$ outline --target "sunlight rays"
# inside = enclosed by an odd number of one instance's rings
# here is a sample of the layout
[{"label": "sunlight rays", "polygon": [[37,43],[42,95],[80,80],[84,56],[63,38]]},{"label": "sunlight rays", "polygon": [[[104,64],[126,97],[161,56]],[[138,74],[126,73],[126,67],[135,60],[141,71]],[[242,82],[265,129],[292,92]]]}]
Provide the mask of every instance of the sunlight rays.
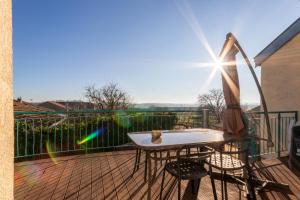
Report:
[{"label": "sunlight rays", "polygon": [[213,51],[200,25],[190,5],[187,1],[180,1],[176,0],[175,3],[177,7],[180,12],[192,29],[201,43],[205,48],[213,59],[215,61],[217,60],[217,56],[216,55]]},{"label": "sunlight rays", "polygon": [[224,68],[230,68],[230,66],[237,65],[241,61],[224,61],[226,55],[231,49],[234,44],[235,40],[231,39],[226,43],[227,45],[223,47],[222,53],[219,57],[215,54],[210,45],[201,27],[199,22],[196,17],[190,5],[187,1],[181,1],[175,0],[175,3],[182,16],[183,16],[192,29],[195,34],[210,56],[214,62],[198,62],[194,67],[201,68],[205,68],[207,67],[212,69],[207,79],[203,85],[200,91],[204,91],[210,84],[218,71],[220,71],[236,98],[239,98],[239,91],[237,86],[232,79],[230,74],[228,74],[227,70],[224,70]]}]

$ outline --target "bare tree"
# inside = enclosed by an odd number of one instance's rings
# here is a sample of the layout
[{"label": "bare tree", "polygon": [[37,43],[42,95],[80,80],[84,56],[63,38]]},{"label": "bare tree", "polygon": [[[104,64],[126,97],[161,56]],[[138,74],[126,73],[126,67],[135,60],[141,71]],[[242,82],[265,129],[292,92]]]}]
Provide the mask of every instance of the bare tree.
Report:
[{"label": "bare tree", "polygon": [[219,124],[222,120],[223,114],[225,107],[225,102],[223,92],[221,89],[211,89],[207,94],[199,95],[198,97],[198,101],[200,105],[201,108],[206,108],[210,110],[215,116],[217,120],[217,121]]},{"label": "bare tree", "polygon": [[90,86],[86,87],[85,96],[89,101],[98,107],[98,109],[126,109],[129,107],[130,103],[130,98],[126,91],[125,91],[119,87],[117,83],[110,83],[98,89],[94,86]]}]

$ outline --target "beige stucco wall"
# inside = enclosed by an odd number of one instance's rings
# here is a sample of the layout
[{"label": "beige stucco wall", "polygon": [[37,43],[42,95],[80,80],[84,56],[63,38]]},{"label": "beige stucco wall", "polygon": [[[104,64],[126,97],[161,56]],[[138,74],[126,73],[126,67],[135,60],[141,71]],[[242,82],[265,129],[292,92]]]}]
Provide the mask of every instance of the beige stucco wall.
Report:
[{"label": "beige stucco wall", "polygon": [[12,7],[11,0],[0,0],[0,199],[7,200],[13,199],[13,178],[14,170],[13,159],[14,151],[13,138],[14,134],[13,125],[13,109],[12,76]]},{"label": "beige stucco wall", "polygon": [[265,96],[269,111],[278,111],[295,110],[300,112],[300,33],[292,39],[276,52],[265,61],[262,63],[261,70],[261,82],[263,91]]}]

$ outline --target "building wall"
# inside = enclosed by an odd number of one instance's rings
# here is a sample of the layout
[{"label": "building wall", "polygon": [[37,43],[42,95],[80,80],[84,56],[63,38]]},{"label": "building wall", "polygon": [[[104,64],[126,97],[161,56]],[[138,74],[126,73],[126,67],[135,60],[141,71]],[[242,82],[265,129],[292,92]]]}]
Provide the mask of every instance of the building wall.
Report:
[{"label": "building wall", "polygon": [[14,159],[14,149],[13,106],[12,67],[12,7],[11,0],[0,0],[0,145],[0,199],[7,200],[13,199],[13,193]]},{"label": "building wall", "polygon": [[298,117],[300,110],[300,33],[287,43],[265,61],[261,64],[261,82],[263,91],[265,96],[269,111],[281,111],[294,110],[298,111]]}]

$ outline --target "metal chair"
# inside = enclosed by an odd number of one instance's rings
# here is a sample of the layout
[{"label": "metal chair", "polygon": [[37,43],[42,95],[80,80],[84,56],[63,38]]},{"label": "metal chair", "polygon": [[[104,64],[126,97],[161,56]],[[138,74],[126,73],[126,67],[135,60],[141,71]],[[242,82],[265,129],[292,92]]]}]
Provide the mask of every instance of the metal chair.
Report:
[{"label": "metal chair", "polygon": [[[171,160],[172,158],[170,150],[164,150],[166,151],[161,150],[159,151],[155,151],[151,152],[150,158],[154,160],[155,162],[154,169],[155,167],[154,175],[156,175],[157,169],[157,161],[160,161],[161,166],[162,165],[162,161],[165,160]],[[141,157],[142,151],[142,149],[138,148],[136,148],[136,150],[135,161],[133,170],[132,175],[133,176],[135,172],[139,169]],[[147,172],[148,168],[147,167],[148,161],[145,156],[144,174],[144,181],[146,181],[147,177]],[[164,153],[166,154],[164,157]]]},{"label": "metal chair", "polygon": [[[164,167],[163,172],[160,195],[160,199],[162,199],[162,194],[164,185],[165,175],[166,171],[178,180],[178,199],[182,198],[181,197],[181,180],[190,180],[192,184],[192,193],[195,194],[195,190],[194,186],[195,180],[198,180],[207,175],[208,173],[204,166],[204,161],[212,155],[213,151],[212,149],[207,149],[209,150],[198,152],[200,151],[196,151],[196,153],[190,153],[190,152],[183,154],[181,154],[182,150],[186,150],[190,148],[182,148],[176,151],[176,160],[174,161],[165,161],[167,162]],[[216,197],[216,192],[213,178],[212,181],[212,185],[213,189],[214,197]]]},{"label": "metal chair", "polygon": [[[214,174],[213,176],[212,168],[214,168],[218,170],[220,170],[221,176],[221,181],[222,199],[228,199],[227,188],[227,180],[226,180],[228,172],[231,172],[233,176],[229,177],[233,178],[244,185],[246,183],[241,180],[242,179],[247,177],[243,177],[245,172],[246,168],[245,162],[248,162],[247,153],[247,145],[245,142],[238,140],[232,140],[230,141],[222,144],[218,151],[211,155],[210,159],[206,159],[206,163],[210,164],[209,165],[209,169],[211,176],[212,179],[214,179]],[[235,172],[240,171],[239,175],[241,175],[241,179],[236,178],[237,173]]]}]

